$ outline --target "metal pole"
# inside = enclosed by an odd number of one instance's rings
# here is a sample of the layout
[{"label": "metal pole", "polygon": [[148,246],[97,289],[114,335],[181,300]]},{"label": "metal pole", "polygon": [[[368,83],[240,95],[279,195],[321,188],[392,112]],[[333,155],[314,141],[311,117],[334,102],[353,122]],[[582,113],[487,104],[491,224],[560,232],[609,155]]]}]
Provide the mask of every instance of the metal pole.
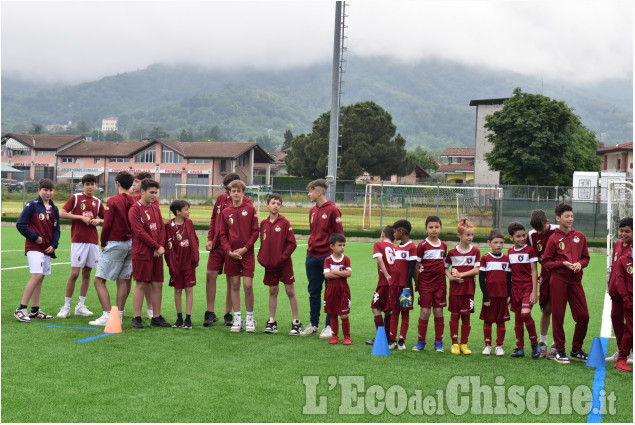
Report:
[{"label": "metal pole", "polygon": [[437,189],[436,204],[436,212],[437,218],[439,215],[439,196],[440,188],[438,183],[437,185]]},{"label": "metal pole", "polygon": [[334,34],[333,60],[332,69],[332,86],[330,124],[328,166],[326,180],[329,184],[326,196],[328,200],[335,201],[337,174],[337,152],[339,136],[340,91],[340,77],[341,51],[340,46],[341,42],[342,16],[342,2],[337,0],[336,4]]}]

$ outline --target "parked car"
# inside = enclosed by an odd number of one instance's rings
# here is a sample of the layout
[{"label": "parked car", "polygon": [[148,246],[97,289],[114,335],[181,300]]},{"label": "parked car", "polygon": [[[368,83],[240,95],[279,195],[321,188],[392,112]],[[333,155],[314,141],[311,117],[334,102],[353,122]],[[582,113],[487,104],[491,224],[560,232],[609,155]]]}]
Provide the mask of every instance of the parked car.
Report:
[{"label": "parked car", "polygon": [[14,179],[2,178],[2,187],[7,189],[9,193],[10,192],[13,192],[22,191],[23,185],[23,183]]}]

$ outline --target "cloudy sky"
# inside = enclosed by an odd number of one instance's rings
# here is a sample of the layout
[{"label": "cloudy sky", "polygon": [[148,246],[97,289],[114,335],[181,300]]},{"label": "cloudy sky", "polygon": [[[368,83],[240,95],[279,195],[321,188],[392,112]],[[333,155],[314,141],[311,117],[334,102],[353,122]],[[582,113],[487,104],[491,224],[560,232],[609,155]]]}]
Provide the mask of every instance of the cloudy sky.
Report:
[{"label": "cloudy sky", "polygon": [[[104,76],[142,69],[155,62],[183,63],[226,68],[243,67],[278,69],[331,61],[332,53],[335,1],[330,1],[212,0],[190,1],[21,1],[1,0],[1,62],[3,74],[34,80],[73,82],[90,81]],[[529,75],[584,83],[616,78],[633,78],[633,2],[609,0],[456,0],[386,1],[350,0],[346,10],[346,44],[349,54],[364,56],[381,55],[393,57],[397,61],[416,61],[428,58],[440,58],[468,64],[515,71]]]}]

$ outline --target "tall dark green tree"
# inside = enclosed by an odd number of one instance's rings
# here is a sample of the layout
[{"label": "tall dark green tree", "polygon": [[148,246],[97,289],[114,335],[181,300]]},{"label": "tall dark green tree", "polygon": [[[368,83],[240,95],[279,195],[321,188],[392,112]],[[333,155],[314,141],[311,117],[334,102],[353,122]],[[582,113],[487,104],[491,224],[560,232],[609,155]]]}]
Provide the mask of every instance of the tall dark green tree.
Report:
[{"label": "tall dark green tree", "polygon": [[124,140],[123,135],[117,132],[111,131],[104,133],[104,140],[107,141],[122,141]]},{"label": "tall dark green tree", "polygon": [[485,127],[493,133],[487,136],[493,146],[491,152],[484,154],[490,169],[501,172],[503,181],[510,184],[535,185],[553,185],[568,186],[572,185],[573,171],[600,171],[601,161],[596,154],[598,144],[594,133],[581,124],[580,119],[565,102],[551,99],[543,95],[524,93],[517,87],[513,92],[513,96],[504,102],[502,109],[487,117]]},{"label": "tall dark green tree", "polygon": [[439,165],[432,155],[428,152],[424,150],[418,145],[412,153],[414,157],[414,161],[426,171],[436,171],[439,167]]},{"label": "tall dark green tree", "polygon": [[38,123],[32,123],[31,127],[29,131],[30,134],[42,134],[44,131],[44,127],[42,124]]},{"label": "tall dark green tree", "polygon": [[169,133],[165,132],[162,127],[158,126],[156,126],[152,128],[148,134],[148,138],[151,140],[160,139],[164,139],[168,137],[169,137]]},{"label": "tall dark green tree", "polygon": [[284,142],[282,148],[284,150],[286,150],[290,148],[291,147],[291,143],[294,137],[290,129],[287,129],[284,134]]},{"label": "tall dark green tree", "polygon": [[[414,169],[414,158],[405,151],[406,141],[400,134],[396,134],[396,128],[389,113],[372,101],[358,103],[341,108],[340,129],[342,147],[340,156],[341,161],[337,177],[351,181],[366,172],[373,176],[379,176],[385,179],[393,175],[404,176],[410,174]],[[306,135],[302,134],[293,139],[291,150],[284,160],[291,175],[315,178],[325,177],[327,171],[330,122],[330,112],[325,112],[313,122],[312,132]]]}]

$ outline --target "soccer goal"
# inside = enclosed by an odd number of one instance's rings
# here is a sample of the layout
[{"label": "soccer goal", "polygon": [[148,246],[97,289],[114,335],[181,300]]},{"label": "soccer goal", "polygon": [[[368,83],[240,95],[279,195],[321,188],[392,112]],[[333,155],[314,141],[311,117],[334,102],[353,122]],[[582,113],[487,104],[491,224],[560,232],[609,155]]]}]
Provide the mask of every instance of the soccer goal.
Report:
[{"label": "soccer goal", "polygon": [[626,181],[612,181],[608,183],[607,206],[607,283],[610,275],[613,245],[618,238],[618,227],[619,221],[623,218],[633,216],[633,183]]},{"label": "soccer goal", "polygon": [[414,228],[421,229],[425,226],[425,221],[428,216],[435,215],[441,218],[445,227],[457,226],[459,218],[466,216],[477,226],[490,228],[499,226],[501,216],[503,192],[502,188],[492,187],[477,187],[418,185],[407,185],[379,184],[374,183],[366,185],[364,202],[363,229],[379,229],[399,219],[406,219],[410,221]]}]

